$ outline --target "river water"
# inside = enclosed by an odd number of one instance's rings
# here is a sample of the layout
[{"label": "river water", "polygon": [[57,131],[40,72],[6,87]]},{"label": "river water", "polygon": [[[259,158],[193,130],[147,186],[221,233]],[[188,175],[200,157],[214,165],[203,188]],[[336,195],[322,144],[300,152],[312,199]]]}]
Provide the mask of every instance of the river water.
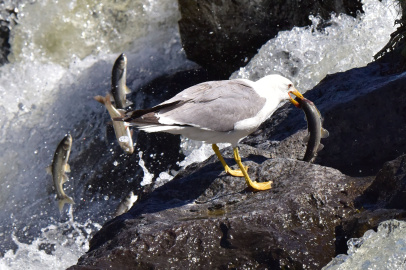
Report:
[{"label": "river water", "polygon": [[[3,255],[0,259],[0,269],[63,269],[75,263],[88,248],[88,240],[111,216],[111,211],[120,202],[116,199],[103,198],[89,201],[86,209],[65,206],[65,211],[60,216],[52,189],[51,177],[45,174],[45,168],[50,164],[56,146],[66,133],[71,133],[74,141],[70,160],[89,147],[89,139],[102,133],[104,109],[91,98],[95,95],[104,95],[110,88],[110,75],[113,62],[122,51],[128,56],[128,67],[127,80],[131,82],[130,89],[135,89],[163,74],[196,66],[187,60],[181,46],[177,22],[180,18],[176,0],[135,0],[107,1],[85,0],[40,0],[21,2],[18,7],[18,24],[12,30],[10,63],[0,67],[0,210],[0,251]],[[264,45],[246,67],[234,72],[232,78],[249,78],[255,80],[267,74],[276,72],[291,78],[302,93],[310,89],[328,74],[366,65],[377,51],[389,40],[389,34],[394,31],[394,21],[399,14],[393,1],[364,0],[365,14],[359,14],[356,19],[345,15],[334,15],[325,30],[317,27],[321,19],[311,17],[313,25],[282,32]],[[205,159],[211,153],[209,146],[183,139],[182,146],[187,156],[182,165]],[[80,187],[80,179],[70,179],[69,183],[65,184],[66,193],[78,201],[86,199]],[[84,165],[81,170],[92,170]],[[145,167],[145,175],[150,177]]]}]

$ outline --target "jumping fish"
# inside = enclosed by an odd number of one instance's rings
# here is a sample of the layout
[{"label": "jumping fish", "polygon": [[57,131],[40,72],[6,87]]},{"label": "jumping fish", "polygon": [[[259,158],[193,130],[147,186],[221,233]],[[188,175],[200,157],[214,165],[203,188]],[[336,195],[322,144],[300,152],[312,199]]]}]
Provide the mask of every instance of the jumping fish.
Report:
[{"label": "jumping fish", "polygon": [[135,194],[131,191],[123,200],[119,205],[116,210],[114,214],[114,217],[121,215],[125,213],[133,206],[134,202],[136,202],[138,198],[138,196],[134,195]]},{"label": "jumping fish", "polygon": [[304,156],[303,161],[311,162],[317,154],[317,152],[323,149],[324,145],[320,143],[321,138],[325,138],[329,136],[329,132],[326,129],[322,128],[321,117],[320,113],[314,104],[314,103],[307,99],[296,99],[299,103],[300,107],[304,112],[308,125],[308,133],[303,140],[306,144],[307,141],[307,148]]},{"label": "jumping fish", "polygon": [[[133,143],[132,138],[132,132],[129,128],[127,123],[123,122],[113,121],[112,125],[113,125],[116,137],[118,141],[120,146],[124,151],[127,154],[132,154],[134,151]],[[99,96],[95,96],[94,99],[105,106],[107,109],[112,119],[117,118],[123,117],[119,110],[116,109],[112,104],[110,100],[110,95],[108,94],[107,93],[106,97]]]},{"label": "jumping fish", "polygon": [[126,85],[126,78],[127,58],[123,52],[116,60],[113,66],[112,72],[111,83],[111,93],[113,97],[115,104],[116,109],[123,109],[128,106],[133,104],[126,99],[126,95],[132,92],[130,90]]},{"label": "jumping fish", "polygon": [[46,168],[47,173],[51,174],[53,178],[53,182],[56,190],[57,197],[59,201],[58,203],[59,207],[59,211],[62,211],[64,204],[67,203],[74,204],[73,199],[65,194],[63,189],[63,185],[68,179],[66,172],[70,172],[70,167],[68,161],[71,149],[72,142],[72,138],[70,134],[64,137],[57,147],[53,159],[52,164]]}]

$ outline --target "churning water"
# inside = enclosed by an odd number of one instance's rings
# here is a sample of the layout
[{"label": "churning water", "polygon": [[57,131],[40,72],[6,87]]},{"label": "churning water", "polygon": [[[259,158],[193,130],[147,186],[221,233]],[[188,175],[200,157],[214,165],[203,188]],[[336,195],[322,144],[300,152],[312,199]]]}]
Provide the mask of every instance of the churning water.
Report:
[{"label": "churning water", "polygon": [[[5,253],[0,260],[0,269],[63,269],[75,263],[80,255],[87,251],[89,238],[106,221],[111,218],[111,209],[115,208],[120,201],[107,198],[92,199],[86,202],[90,207],[79,209],[72,206],[60,216],[53,193],[48,191],[52,185],[50,177],[45,174],[45,169],[51,161],[56,146],[66,133],[71,133],[74,140],[71,159],[89,147],[89,138],[102,135],[100,131],[104,126],[103,108],[91,98],[96,95],[104,95],[110,88],[111,66],[120,52],[126,52],[128,59],[127,80],[132,82],[129,86],[132,90],[167,72],[195,66],[185,56],[181,47],[177,23],[180,17],[176,0],[133,0],[109,1],[83,0],[39,0],[20,4],[18,25],[12,31],[10,63],[0,67],[0,207],[0,251]],[[269,73],[280,73],[292,79],[302,91],[310,89],[327,74],[365,65],[372,60],[372,56],[389,40],[389,34],[394,31],[394,20],[399,15],[393,1],[364,0],[365,14],[359,14],[357,18],[341,15],[333,16],[326,29],[317,28],[320,19],[312,18],[313,25],[282,32],[275,38],[266,43],[248,65],[235,73],[233,77],[257,79]],[[195,142],[182,141],[182,146],[189,157],[182,165],[207,157],[211,152]],[[84,201],[84,196],[80,179],[70,179],[69,183],[65,184],[66,193],[78,201]],[[167,181],[172,177],[164,172],[159,176]],[[85,166],[80,170],[93,170]]]}]

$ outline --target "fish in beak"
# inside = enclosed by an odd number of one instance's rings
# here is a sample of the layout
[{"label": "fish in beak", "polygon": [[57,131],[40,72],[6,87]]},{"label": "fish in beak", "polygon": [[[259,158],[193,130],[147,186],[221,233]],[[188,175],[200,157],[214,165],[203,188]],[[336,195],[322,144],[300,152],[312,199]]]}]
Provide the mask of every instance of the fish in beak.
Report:
[{"label": "fish in beak", "polygon": [[304,98],[302,94],[296,89],[295,89],[291,91],[289,91],[289,93],[290,101],[295,107],[300,108],[301,108],[300,104],[294,99],[290,96],[290,94],[292,94],[299,98],[299,99],[303,100]]}]

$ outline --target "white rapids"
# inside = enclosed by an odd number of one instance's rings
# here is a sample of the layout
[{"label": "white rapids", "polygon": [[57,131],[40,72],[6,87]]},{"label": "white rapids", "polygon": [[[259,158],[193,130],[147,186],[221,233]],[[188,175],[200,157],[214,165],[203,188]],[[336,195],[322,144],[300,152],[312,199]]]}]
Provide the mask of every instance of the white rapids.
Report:
[{"label": "white rapids", "polygon": [[[0,210],[0,269],[65,269],[71,265],[88,249],[89,239],[111,215],[106,209],[114,209],[120,202],[120,198],[97,198],[88,201],[89,209],[74,209],[60,216],[53,196],[47,191],[51,182],[44,169],[51,161],[56,145],[66,133],[70,133],[74,141],[70,160],[89,147],[89,139],[100,135],[104,109],[91,98],[96,95],[105,95],[110,88],[111,65],[121,52],[125,52],[128,59],[127,81],[133,82],[129,87],[134,89],[170,71],[194,67],[194,63],[187,60],[181,46],[177,22],[180,18],[176,0],[138,0],[128,1],[86,0],[47,0],[29,1],[19,1],[18,23],[12,30],[10,63],[0,66]],[[282,32],[263,46],[247,66],[234,73],[232,78],[249,78],[255,80],[267,74],[279,73],[293,80],[302,92],[310,89],[328,74],[365,65],[372,60],[372,56],[389,40],[389,34],[395,30],[393,24],[398,12],[394,1],[364,0],[365,14],[359,14],[356,19],[343,15],[334,15],[330,22],[331,26],[319,31],[317,27],[319,18],[311,18],[314,25]],[[184,166],[204,159],[213,154],[210,146],[184,139],[181,146],[187,157],[180,165]],[[83,192],[76,188],[80,179],[70,179],[65,185],[66,193],[83,202]],[[158,186],[172,179],[172,175],[166,171],[156,175]],[[149,183],[149,168],[145,168],[145,185]],[[1,241],[11,235],[10,242]],[[93,170],[84,166],[83,171]]]}]

